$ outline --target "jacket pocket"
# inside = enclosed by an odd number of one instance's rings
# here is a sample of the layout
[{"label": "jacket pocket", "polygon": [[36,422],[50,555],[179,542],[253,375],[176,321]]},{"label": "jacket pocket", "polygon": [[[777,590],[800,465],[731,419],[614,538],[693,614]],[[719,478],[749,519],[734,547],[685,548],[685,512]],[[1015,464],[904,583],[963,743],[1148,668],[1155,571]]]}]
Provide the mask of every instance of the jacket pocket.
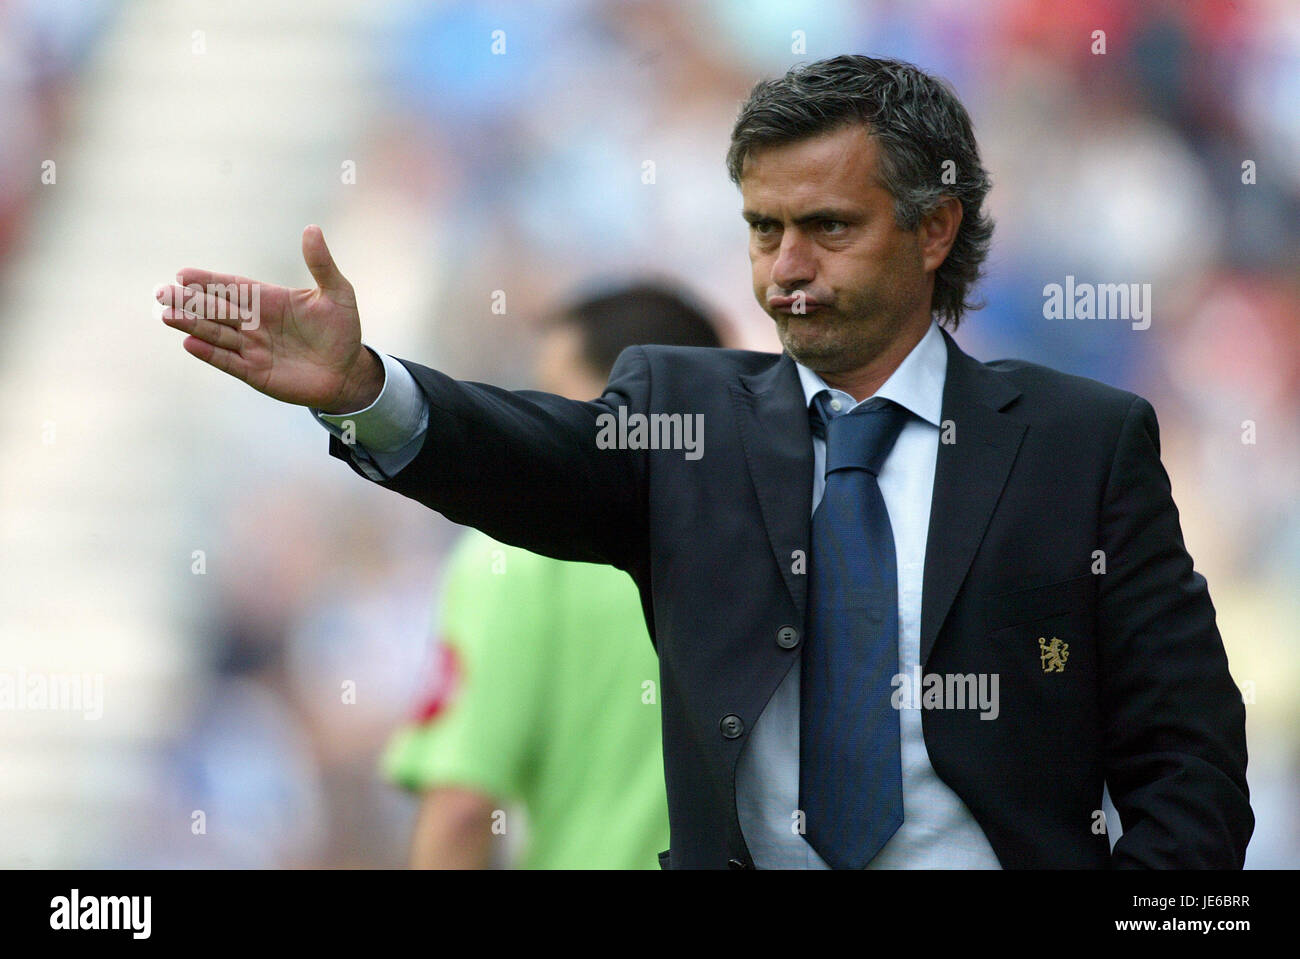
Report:
[{"label": "jacket pocket", "polygon": [[985,627],[988,632],[1072,613],[1083,613],[1089,610],[1094,600],[1095,578],[1090,572],[1080,576],[1050,584],[1011,591],[988,596],[984,599]]}]

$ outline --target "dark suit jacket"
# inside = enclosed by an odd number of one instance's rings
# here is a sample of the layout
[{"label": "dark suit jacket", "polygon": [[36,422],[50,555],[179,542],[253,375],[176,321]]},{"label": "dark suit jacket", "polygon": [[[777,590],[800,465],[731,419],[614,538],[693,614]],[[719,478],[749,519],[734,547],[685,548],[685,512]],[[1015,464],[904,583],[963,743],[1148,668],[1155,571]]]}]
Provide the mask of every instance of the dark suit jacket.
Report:
[{"label": "dark suit jacket", "polygon": [[[933,769],[969,807],[1004,867],[1240,868],[1254,821],[1248,801],[1243,702],[1232,680],[1207,587],[1185,550],[1150,404],[1133,394],[1022,361],[977,362],[944,333],[949,358],[942,408],[947,434],[939,447],[925,562],[920,644],[923,673],[999,674],[1000,716],[990,722],[975,709],[925,709],[922,726]],[[734,350],[645,346],[621,354],[602,399],[590,403],[466,382],[403,360],[431,403],[428,436],[416,460],[383,485],[500,540],[560,559],[613,564],[636,581],[659,659],[671,850],[660,858],[669,868],[752,868],[735,809],[735,769],[750,730],[801,649],[808,581],[793,558],[809,547],[813,459],[808,413],[794,363],[788,355]],[[691,461],[679,450],[597,449],[598,416],[622,405],[631,413],[703,413],[703,457]],[[1098,828],[1104,781],[1123,822],[1115,852]],[[1038,639],[1069,644],[1064,670],[1045,671]],[[350,462],[345,445],[331,436],[330,452]]]}]

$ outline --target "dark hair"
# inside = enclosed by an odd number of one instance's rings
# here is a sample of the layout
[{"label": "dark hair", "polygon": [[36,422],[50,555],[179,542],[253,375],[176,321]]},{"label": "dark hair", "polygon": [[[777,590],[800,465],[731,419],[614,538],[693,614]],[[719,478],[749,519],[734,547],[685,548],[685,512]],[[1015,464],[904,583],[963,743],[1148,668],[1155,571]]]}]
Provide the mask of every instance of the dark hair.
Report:
[{"label": "dark hair", "polygon": [[[880,146],[880,183],[893,196],[895,221],[901,229],[912,230],[944,197],[953,196],[961,203],[963,217],[951,250],[935,274],[932,311],[956,329],[964,310],[980,308],[968,300],[969,289],[978,279],[993,236],[993,220],[980,209],[991,184],[987,172],[982,166],[969,115],[947,83],[904,61],[845,55],[792,68],[782,78],[763,80],[754,86],[734,125],[726,161],[730,178],[739,187],[745,159],[758,148],[803,140],[855,123],[865,124]],[[955,182],[942,182],[947,169]]]},{"label": "dark hair", "polygon": [[615,287],[609,287],[568,304],[550,319],[553,324],[574,326],[581,333],[583,358],[597,374],[608,376],[619,354],[629,346],[645,344],[714,347],[721,346],[714,322],[708,312],[687,293],[664,282],[643,281]]}]

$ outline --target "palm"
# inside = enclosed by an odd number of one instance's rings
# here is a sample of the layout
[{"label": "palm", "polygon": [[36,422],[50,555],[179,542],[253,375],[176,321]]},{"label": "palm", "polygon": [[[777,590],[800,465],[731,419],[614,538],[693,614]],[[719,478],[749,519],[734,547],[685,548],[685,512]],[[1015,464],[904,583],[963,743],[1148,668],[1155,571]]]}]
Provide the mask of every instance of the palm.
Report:
[{"label": "palm", "polygon": [[261,323],[256,330],[242,331],[240,354],[248,364],[247,382],[257,390],[287,402],[308,405],[324,404],[336,391],[360,345],[359,315],[353,298],[331,297],[318,288],[263,287],[261,295]]}]

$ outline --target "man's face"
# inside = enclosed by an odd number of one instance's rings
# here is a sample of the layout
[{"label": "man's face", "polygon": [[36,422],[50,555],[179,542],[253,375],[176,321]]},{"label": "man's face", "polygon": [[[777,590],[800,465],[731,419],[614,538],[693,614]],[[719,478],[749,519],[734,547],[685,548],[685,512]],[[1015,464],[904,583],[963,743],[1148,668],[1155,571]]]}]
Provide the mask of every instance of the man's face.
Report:
[{"label": "man's face", "polygon": [[902,336],[921,333],[929,323],[932,276],[924,270],[919,231],[905,232],[895,224],[892,196],[877,181],[878,146],[862,124],[855,124],[809,139],[755,150],[746,160],[741,181],[745,220],[750,224],[750,249],[755,297],[775,322],[783,346],[792,357],[820,374],[858,370],[874,361]]}]

